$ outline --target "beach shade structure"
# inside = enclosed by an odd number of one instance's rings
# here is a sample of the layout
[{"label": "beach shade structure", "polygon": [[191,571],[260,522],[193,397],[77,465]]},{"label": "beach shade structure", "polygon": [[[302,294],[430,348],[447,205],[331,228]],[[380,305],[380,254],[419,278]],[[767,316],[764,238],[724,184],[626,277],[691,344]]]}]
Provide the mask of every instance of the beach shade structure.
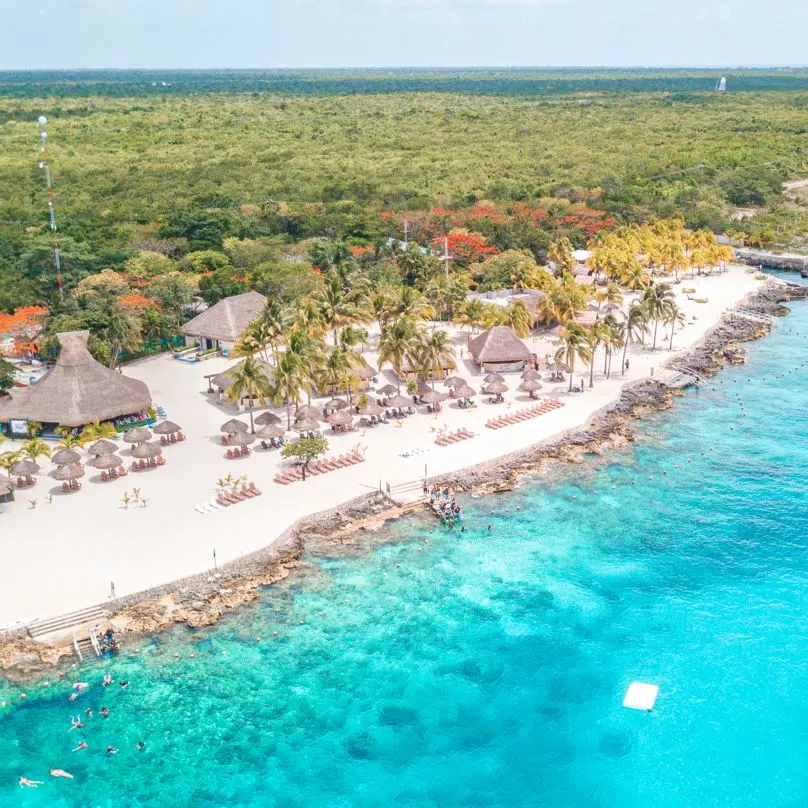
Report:
[{"label": "beach shade structure", "polygon": [[135,444],[147,441],[152,437],[152,433],[148,429],[141,427],[135,427],[135,428],[128,430],[123,434],[122,439],[126,442]]},{"label": "beach shade structure", "polygon": [[529,368],[522,373],[521,378],[526,381],[529,380],[536,380],[541,378],[541,375],[539,371],[533,368]]},{"label": "beach shade structure", "polygon": [[242,447],[250,445],[256,440],[256,436],[248,432],[236,432],[228,439],[228,444],[233,445],[242,446]]},{"label": "beach shade structure", "polygon": [[313,405],[303,405],[298,407],[294,415],[295,420],[310,419],[321,419],[321,410]]},{"label": "beach shade structure", "polygon": [[39,465],[32,460],[26,458],[18,461],[11,467],[10,472],[12,475],[20,477],[30,477],[40,471]]},{"label": "beach shade structure", "polygon": [[311,432],[319,429],[319,420],[304,418],[296,420],[292,428],[294,431],[302,433],[305,432]]},{"label": "beach shade structure", "polygon": [[364,359],[362,358],[357,367],[351,368],[350,374],[358,378],[363,381],[369,381],[377,375],[377,369],[368,364]]},{"label": "beach shade structure", "polygon": [[422,395],[421,398],[425,403],[430,404],[438,403],[447,399],[448,398],[448,394],[433,390],[429,390],[429,391]]},{"label": "beach shade structure", "polygon": [[359,409],[359,413],[362,415],[371,416],[377,416],[384,412],[384,409],[373,398],[369,398],[364,406]]},{"label": "beach shade structure", "polygon": [[51,457],[52,462],[57,465],[63,465],[75,463],[81,459],[81,455],[77,452],[71,449],[63,448],[54,453]]},{"label": "beach shade structure", "polygon": [[397,394],[399,391],[397,387],[393,385],[388,383],[382,387],[377,390],[377,394],[384,396],[389,396]]},{"label": "beach shade structure", "polygon": [[342,410],[348,407],[348,402],[342,399],[338,398],[333,398],[324,405],[324,408],[327,413],[336,412],[334,411]]},{"label": "beach shade structure", "polygon": [[241,432],[247,432],[248,428],[247,424],[236,419],[231,419],[220,426],[220,431],[228,435],[232,435]]},{"label": "beach shade structure", "polygon": [[447,379],[443,382],[444,386],[451,388],[457,388],[462,386],[467,385],[467,381],[463,378],[459,376],[452,376]]},{"label": "beach shade structure", "polygon": [[153,428],[153,433],[159,435],[170,435],[181,431],[181,429],[178,425],[171,421],[165,420]]},{"label": "beach shade structure", "polygon": [[450,395],[454,398],[459,399],[464,399],[473,397],[477,395],[476,391],[468,385],[463,385],[463,386],[455,388]]},{"label": "beach shade structure", "polygon": [[162,454],[162,449],[158,444],[147,442],[141,442],[131,448],[131,455],[136,458],[150,460]]},{"label": "beach shade structure", "polygon": [[552,373],[555,374],[567,372],[571,372],[569,366],[564,363],[560,362],[554,362],[548,366],[547,370]]},{"label": "beach shade structure", "polygon": [[404,407],[412,404],[412,400],[408,397],[400,394],[397,394],[392,396],[386,400],[386,405],[390,407]]},{"label": "beach shade structure", "polygon": [[508,386],[503,382],[499,381],[494,381],[491,382],[481,391],[485,394],[500,394],[508,391]]},{"label": "beach shade structure", "polygon": [[259,426],[275,425],[281,423],[281,418],[273,413],[268,411],[267,410],[254,418],[254,425]]},{"label": "beach shade structure", "polygon": [[76,464],[64,464],[59,466],[52,472],[51,476],[58,481],[71,482],[84,476],[85,470]]},{"label": "beach shade structure", "polygon": [[423,380],[418,380],[417,384],[416,391],[419,396],[422,396],[432,390],[431,386],[427,382]]},{"label": "beach shade structure", "polygon": [[118,445],[106,439],[101,439],[92,444],[89,448],[88,451],[91,456],[95,457],[106,454],[112,454],[118,450]]},{"label": "beach shade structure", "polygon": [[266,424],[259,429],[256,434],[259,439],[266,440],[270,440],[283,437],[287,430],[282,426],[278,424]]},{"label": "beach shade structure", "polygon": [[504,382],[504,376],[495,372],[491,372],[493,373],[489,373],[485,376],[483,381],[487,384],[494,382]]},{"label": "beach shade structure", "polygon": [[349,411],[343,410],[337,410],[329,415],[326,420],[330,425],[339,426],[344,426],[352,423],[353,419]]},{"label": "beach shade structure", "polygon": [[623,314],[623,309],[619,304],[613,303],[608,303],[602,307],[601,311],[608,314],[614,314],[618,313]]},{"label": "beach shade structure", "polygon": [[101,470],[107,470],[121,466],[123,462],[122,458],[115,454],[103,454],[94,458],[91,462],[93,468]]},{"label": "beach shade structure", "polygon": [[537,391],[542,388],[542,384],[536,379],[528,379],[519,384],[518,390],[524,392],[528,392],[531,396]]}]

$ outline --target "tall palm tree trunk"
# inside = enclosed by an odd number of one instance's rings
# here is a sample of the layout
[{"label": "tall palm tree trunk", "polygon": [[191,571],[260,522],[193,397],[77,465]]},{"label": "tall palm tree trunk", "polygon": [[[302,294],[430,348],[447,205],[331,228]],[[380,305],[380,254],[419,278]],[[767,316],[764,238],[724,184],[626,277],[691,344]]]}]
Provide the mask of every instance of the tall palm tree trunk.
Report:
[{"label": "tall palm tree trunk", "polygon": [[589,385],[590,389],[593,388],[594,378],[594,374],[595,356],[597,350],[593,349],[591,358],[590,363],[590,372]]},{"label": "tall palm tree trunk", "polygon": [[652,348],[652,350],[655,350],[657,337],[657,332],[659,321],[658,319],[655,319],[654,334]]},{"label": "tall palm tree trunk", "polygon": [[629,332],[624,342],[622,358],[621,363],[621,375],[625,375],[626,369],[626,359],[627,349],[629,345],[630,341],[630,332]]}]

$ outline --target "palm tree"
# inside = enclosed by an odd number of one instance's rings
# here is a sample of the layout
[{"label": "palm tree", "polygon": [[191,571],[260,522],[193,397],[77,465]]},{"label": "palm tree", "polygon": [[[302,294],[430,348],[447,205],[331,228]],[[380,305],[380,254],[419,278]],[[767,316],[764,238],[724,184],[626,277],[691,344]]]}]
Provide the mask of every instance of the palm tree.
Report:
[{"label": "palm tree", "polygon": [[591,357],[591,351],[589,337],[585,329],[576,323],[571,323],[561,330],[559,336],[561,345],[554,357],[556,362],[563,362],[570,368],[570,376],[569,393],[572,389],[574,368],[577,358],[586,363]]},{"label": "palm tree", "polygon": [[673,339],[676,325],[684,326],[685,322],[685,317],[682,311],[675,303],[671,303],[666,309],[664,316],[664,323],[671,328],[669,350],[672,351],[673,345]]},{"label": "palm tree", "polygon": [[575,262],[572,256],[573,249],[572,244],[567,236],[563,236],[550,243],[547,252],[548,259],[554,263],[558,274],[571,270],[575,266]]},{"label": "palm tree", "polygon": [[291,404],[299,401],[301,389],[310,382],[310,373],[299,355],[292,350],[288,349],[281,353],[272,374],[269,395],[275,403],[284,404],[287,410],[287,426],[291,429]]},{"label": "palm tree", "polygon": [[664,319],[669,306],[676,300],[673,292],[667,284],[656,284],[645,291],[640,302],[645,308],[649,320],[654,321],[653,341],[652,350],[655,350],[658,327],[660,321]]},{"label": "palm tree", "polygon": [[341,389],[346,377],[355,366],[354,356],[338,348],[331,348],[327,353],[322,364],[318,369],[317,376],[317,387],[320,391],[332,393]]},{"label": "palm tree", "polygon": [[51,454],[51,450],[43,440],[36,438],[31,438],[22,442],[22,453],[28,458],[34,461],[40,456],[44,456],[50,458]]},{"label": "palm tree", "polygon": [[30,420],[26,422],[26,431],[30,438],[33,438],[40,434],[42,430],[42,424],[37,421]]},{"label": "palm tree", "polygon": [[138,318],[127,310],[116,309],[110,316],[102,333],[104,341],[110,346],[110,367],[114,367],[123,351],[137,348],[141,340],[141,331]]},{"label": "palm tree", "polygon": [[340,328],[350,323],[357,322],[360,318],[360,314],[349,293],[344,288],[339,275],[333,273],[326,282],[320,301],[321,316],[326,328],[332,335],[334,345],[339,344],[339,332]]},{"label": "palm tree", "polygon": [[603,343],[605,347],[605,353],[604,372],[607,379],[610,377],[611,367],[611,362],[614,351],[624,346],[623,333],[622,324],[611,314],[607,314],[602,321],[602,325],[604,328],[604,334]]},{"label": "palm tree", "polygon": [[413,352],[422,341],[422,335],[415,321],[408,317],[400,317],[388,324],[381,335],[379,345],[379,364],[389,361],[397,375],[397,384],[399,391],[403,364],[406,357],[411,356]]},{"label": "palm tree", "polygon": [[82,444],[101,439],[114,437],[118,434],[112,423],[96,421],[84,426],[80,434],[79,439]]},{"label": "palm tree", "polygon": [[527,337],[530,333],[532,324],[532,318],[524,302],[520,300],[516,300],[501,311],[501,316],[500,323],[507,326],[512,329],[517,336],[521,338]]},{"label": "palm tree", "polygon": [[605,343],[608,338],[608,327],[602,322],[596,321],[588,333],[588,343],[591,354],[589,359],[590,365],[590,370],[589,387],[592,388],[594,381],[594,369],[596,353],[599,346]]},{"label": "palm tree", "polygon": [[415,365],[426,372],[427,379],[431,374],[434,388],[434,380],[442,376],[443,368],[454,360],[454,351],[447,333],[441,330],[435,330],[416,348],[416,360]]},{"label": "palm tree", "polygon": [[621,324],[623,345],[623,352],[621,370],[621,374],[624,375],[626,368],[626,355],[629,344],[635,340],[642,340],[648,329],[648,318],[645,308],[639,303],[633,303],[627,312],[625,322]]},{"label": "palm tree", "polygon": [[22,451],[8,451],[0,454],[0,467],[7,471],[6,472],[10,474],[10,470],[22,457]]},{"label": "palm tree", "polygon": [[271,387],[269,379],[262,368],[253,357],[248,357],[231,373],[231,382],[227,390],[227,400],[231,403],[237,403],[247,396],[251,431],[254,435],[254,423],[253,416],[254,402],[256,398],[262,399],[269,398],[271,391]]},{"label": "palm tree", "polygon": [[475,298],[466,301],[458,313],[454,316],[453,321],[462,327],[469,326],[472,333],[475,333],[476,328],[481,326],[484,320],[485,314],[485,304],[480,300]]}]

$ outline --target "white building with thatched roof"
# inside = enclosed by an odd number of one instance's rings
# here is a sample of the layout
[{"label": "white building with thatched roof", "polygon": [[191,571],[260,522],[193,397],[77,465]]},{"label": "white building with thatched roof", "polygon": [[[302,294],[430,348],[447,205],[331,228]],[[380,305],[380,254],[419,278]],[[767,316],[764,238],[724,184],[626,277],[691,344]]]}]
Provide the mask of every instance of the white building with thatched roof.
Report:
[{"label": "white building with thatched roof", "polygon": [[128,377],[97,362],[90,354],[87,346],[89,331],[75,331],[56,334],[61,350],[55,365],[37,382],[25,388],[15,388],[11,395],[0,398],[0,423],[9,423],[12,433],[26,434],[24,423],[28,421],[72,427],[79,427],[97,421],[105,421],[146,412],[152,404],[151,394],[145,383]]},{"label": "white building with thatched roof", "polygon": [[221,348],[225,353],[231,348],[245,328],[260,314],[266,302],[265,296],[255,291],[251,291],[243,294],[224,298],[185,324],[180,329],[188,344],[198,340],[203,349]]},{"label": "white building with thatched roof", "polygon": [[518,372],[523,370],[526,363],[532,361],[532,353],[508,326],[493,326],[474,338],[469,337],[468,348],[476,364],[486,371],[507,372]]}]

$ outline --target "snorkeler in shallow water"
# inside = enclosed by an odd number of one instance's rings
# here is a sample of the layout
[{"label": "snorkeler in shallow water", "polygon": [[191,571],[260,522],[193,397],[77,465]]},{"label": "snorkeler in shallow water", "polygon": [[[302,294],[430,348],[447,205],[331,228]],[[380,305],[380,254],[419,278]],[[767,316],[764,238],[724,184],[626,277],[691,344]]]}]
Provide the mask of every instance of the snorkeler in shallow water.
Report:
[{"label": "snorkeler in shallow water", "polygon": [[44,781],[34,781],[27,778],[21,776],[19,779],[19,786],[22,787],[36,788]]}]

